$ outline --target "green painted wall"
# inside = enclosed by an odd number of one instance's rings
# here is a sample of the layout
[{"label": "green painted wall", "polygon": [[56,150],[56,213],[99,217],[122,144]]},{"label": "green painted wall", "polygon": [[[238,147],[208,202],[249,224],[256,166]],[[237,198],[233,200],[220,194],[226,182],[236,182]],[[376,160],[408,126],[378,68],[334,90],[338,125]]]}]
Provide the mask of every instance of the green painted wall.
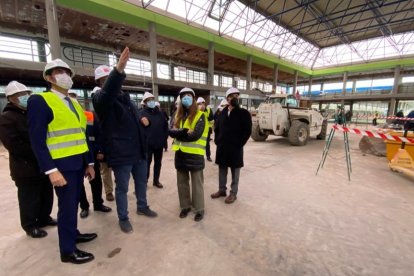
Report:
[{"label": "green painted wall", "polygon": [[372,62],[347,66],[341,66],[325,69],[318,69],[314,70],[283,60],[254,48],[245,46],[234,40],[222,37],[199,28],[194,27],[169,17],[155,13],[120,0],[56,0],[58,5],[65,7],[122,24],[131,26],[147,31],[149,22],[155,22],[157,34],[173,39],[208,49],[208,42],[214,42],[216,51],[223,54],[242,59],[246,59],[247,55],[251,55],[254,63],[273,68],[273,64],[278,63],[281,71],[292,73],[297,70],[300,76],[321,76],[335,74],[339,74],[345,72],[361,72],[393,68],[397,65],[406,66],[414,66],[414,58],[407,58]]}]

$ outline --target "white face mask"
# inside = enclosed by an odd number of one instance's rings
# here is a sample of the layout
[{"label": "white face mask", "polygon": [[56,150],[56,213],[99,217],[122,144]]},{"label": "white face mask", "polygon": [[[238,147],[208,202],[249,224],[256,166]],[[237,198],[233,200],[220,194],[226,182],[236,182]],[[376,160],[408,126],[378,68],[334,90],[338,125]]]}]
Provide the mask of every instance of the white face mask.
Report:
[{"label": "white face mask", "polygon": [[57,74],[54,76],[56,80],[56,85],[64,89],[69,89],[72,87],[73,83],[72,79],[71,78],[68,74],[64,73],[60,73],[62,74]]}]

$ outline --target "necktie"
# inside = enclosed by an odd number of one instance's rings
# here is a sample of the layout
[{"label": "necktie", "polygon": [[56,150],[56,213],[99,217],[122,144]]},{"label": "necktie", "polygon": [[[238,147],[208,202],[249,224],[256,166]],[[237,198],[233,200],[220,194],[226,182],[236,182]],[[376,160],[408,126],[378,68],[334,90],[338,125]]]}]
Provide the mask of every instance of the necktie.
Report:
[{"label": "necktie", "polygon": [[79,116],[70,98],[68,97],[63,98],[68,102],[69,107],[74,114],[75,114],[79,121]]}]

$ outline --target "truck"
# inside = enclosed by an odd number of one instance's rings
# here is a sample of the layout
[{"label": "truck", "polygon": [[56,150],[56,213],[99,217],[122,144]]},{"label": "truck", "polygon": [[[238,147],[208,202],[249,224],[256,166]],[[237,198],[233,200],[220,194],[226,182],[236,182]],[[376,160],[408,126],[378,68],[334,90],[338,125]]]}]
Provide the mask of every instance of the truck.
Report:
[{"label": "truck", "polygon": [[310,136],[316,136],[316,139],[325,140],[327,131],[327,121],[320,112],[309,107],[300,107],[299,101],[297,101],[293,95],[279,94],[273,94],[267,98],[265,102],[261,103],[258,108],[256,115],[252,117],[252,129],[251,138],[255,141],[265,141],[269,135],[288,137],[290,144],[296,146],[303,146],[307,144]]}]

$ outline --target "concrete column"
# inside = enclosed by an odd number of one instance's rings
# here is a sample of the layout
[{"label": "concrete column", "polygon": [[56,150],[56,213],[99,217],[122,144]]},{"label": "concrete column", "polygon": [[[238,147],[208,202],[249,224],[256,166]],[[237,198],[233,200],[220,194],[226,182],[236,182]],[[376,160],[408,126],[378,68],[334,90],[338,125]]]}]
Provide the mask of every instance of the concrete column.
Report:
[{"label": "concrete column", "polygon": [[[344,72],[343,75],[343,81],[342,96],[345,97],[346,92],[347,80],[348,76],[348,72]],[[344,99],[341,100],[341,105],[344,106]]]},{"label": "concrete column", "polygon": [[294,72],[294,76],[293,89],[292,94],[295,95],[297,90],[298,73],[298,72],[296,69]]},{"label": "concrete column", "polygon": [[152,94],[153,94],[156,101],[158,101],[158,85],[155,84],[155,80],[157,79],[157,52],[156,31],[156,27],[154,22],[150,22],[149,25],[149,38],[150,58],[151,62],[152,82]]},{"label": "concrete column", "polygon": [[311,92],[313,80],[312,77],[309,77],[308,93],[308,97],[312,96],[311,95]]},{"label": "concrete column", "polygon": [[394,75],[394,82],[392,92],[393,98],[391,98],[388,112],[388,116],[393,116],[396,112],[396,108],[397,108],[396,104],[396,100],[395,96],[397,95],[399,86],[401,82],[401,78],[400,74],[401,70],[401,66],[399,65],[395,68]]},{"label": "concrete column", "polygon": [[356,93],[356,81],[354,80],[353,82],[352,89],[351,93]]},{"label": "concrete column", "polygon": [[58,19],[56,9],[56,5],[54,0],[45,0],[46,16],[47,21],[48,37],[52,58],[52,59],[61,58],[61,50],[60,43],[59,26]]},{"label": "concrete column", "polygon": [[278,72],[279,66],[278,64],[274,64],[273,73],[273,78],[272,89],[276,92],[278,81]]},{"label": "concrete column", "polygon": [[247,58],[246,76],[246,90],[250,90],[251,88],[251,77],[252,61],[252,56],[250,55],[248,55]]},{"label": "concrete column", "polygon": [[214,42],[209,42],[208,47],[208,71],[207,84],[213,86],[214,84]]}]

